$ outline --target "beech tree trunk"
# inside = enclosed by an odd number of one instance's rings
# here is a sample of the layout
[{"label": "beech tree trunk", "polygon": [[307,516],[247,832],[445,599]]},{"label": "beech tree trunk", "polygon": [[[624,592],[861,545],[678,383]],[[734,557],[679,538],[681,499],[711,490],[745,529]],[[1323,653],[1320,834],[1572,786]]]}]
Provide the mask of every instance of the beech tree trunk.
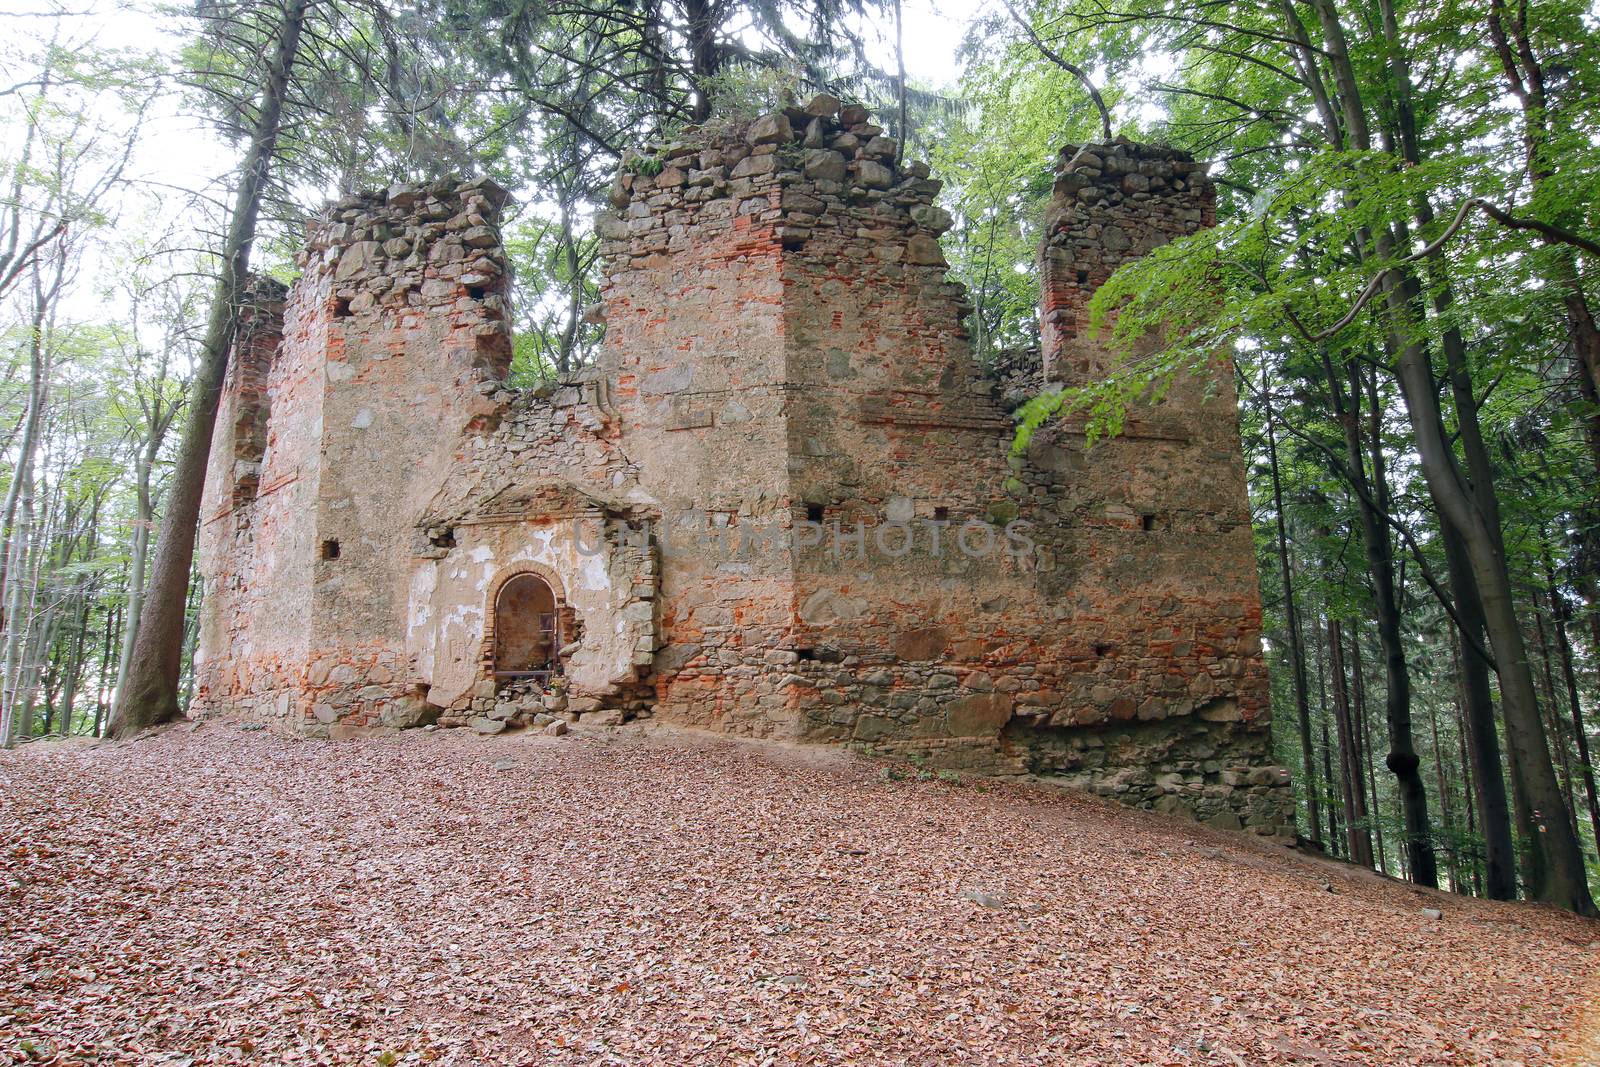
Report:
[{"label": "beech tree trunk", "polygon": [[120,605],[105,611],[105,625],[102,637],[99,670],[99,681],[96,691],[96,704],[91,736],[98,738],[104,735],[108,710],[107,695],[114,680],[112,650],[116,646]]},{"label": "beech tree trunk", "polygon": [[1348,636],[1351,680],[1352,727],[1356,737],[1357,773],[1361,775],[1366,798],[1366,810],[1370,823],[1370,832],[1374,845],[1376,868],[1383,873],[1388,873],[1376,776],[1371,756],[1371,738],[1366,710],[1365,681],[1359,631],[1351,626]]},{"label": "beech tree trunk", "polygon": [[[1440,801],[1440,818],[1448,839],[1453,840],[1454,821],[1451,800],[1451,790],[1446,771],[1446,762],[1439,734],[1437,706],[1429,704],[1427,708],[1431,738],[1436,785]],[[1458,851],[1452,847],[1447,853],[1446,862],[1451,891],[1459,892],[1462,881],[1459,865]]]},{"label": "beech tree trunk", "polygon": [[[1448,516],[1440,513],[1438,519],[1456,613],[1463,710],[1475,808],[1485,844],[1484,893],[1492,899],[1516,899],[1516,854],[1490,679],[1491,665],[1482,652],[1486,638],[1482,602],[1462,535]],[[1445,355],[1458,436],[1466,462],[1467,474],[1484,511],[1489,532],[1499,540],[1501,528],[1493,465],[1482,435],[1477,401],[1470,374],[1465,343],[1458,329],[1451,327],[1442,334],[1441,345]],[[1436,286],[1435,309],[1447,321],[1454,297],[1449,284]],[[1433,219],[1432,206],[1425,201],[1419,204],[1419,216],[1425,224]]]},{"label": "beech tree trunk", "polygon": [[[1459,650],[1452,646],[1452,663],[1457,665],[1455,673],[1458,680],[1458,689],[1456,701],[1458,745],[1458,757],[1463,770],[1464,786],[1470,799],[1477,797],[1477,787],[1469,750],[1465,703],[1460,686],[1461,675]],[[1485,895],[1484,878],[1484,863],[1479,862],[1479,856],[1469,856],[1469,872],[1471,877],[1470,892],[1476,895]],[[1465,807],[1465,831],[1469,838],[1477,832],[1474,803],[1468,803]],[[1510,877],[1509,883],[1512,896],[1500,899],[1513,899],[1515,891],[1514,861],[1509,868]]]},{"label": "beech tree trunk", "polygon": [[[1439,407],[1432,370],[1424,348],[1411,343],[1402,350],[1398,368],[1419,451],[1424,477],[1436,506],[1460,531],[1483,604],[1484,618],[1500,680],[1507,743],[1535,832],[1530,847],[1543,855],[1527,891],[1531,897],[1563,906],[1583,915],[1599,915],[1589,892],[1585,865],[1556,776],[1540,713],[1531,667],[1517,616],[1508,567],[1497,537],[1491,533],[1472,486],[1467,485],[1459,470]],[[1391,312],[1408,314],[1408,292],[1389,293]]]},{"label": "beech tree trunk", "polygon": [[[1483,603],[1485,624],[1500,681],[1508,750],[1515,773],[1514,788],[1524,803],[1532,830],[1528,847],[1539,855],[1530,865],[1529,895],[1587,915],[1598,914],[1588,889],[1582,854],[1570,826],[1540,715],[1527,649],[1518,622],[1509,571],[1497,531],[1491,532],[1486,502],[1494,497],[1493,484],[1468,484],[1457,464],[1452,443],[1441,413],[1431,361],[1418,324],[1420,288],[1411,272],[1389,271],[1381,282],[1384,305],[1394,324],[1396,368],[1425,479],[1436,509],[1451,520],[1460,532]],[[1335,79],[1350,147],[1370,152],[1372,144],[1358,82],[1338,11],[1332,0],[1312,0],[1324,33],[1325,52]],[[1393,262],[1406,237],[1381,227],[1372,237],[1379,262]]]},{"label": "beech tree trunk", "polygon": [[22,437],[4,507],[5,542],[0,554],[0,619],[4,633],[3,646],[4,681],[0,693],[0,748],[10,748],[19,735],[26,737],[31,727],[31,707],[19,707],[23,687],[21,677],[21,646],[28,629],[22,590],[27,579],[27,565],[33,534],[33,468],[49,393],[50,361],[45,335],[51,320],[51,309],[64,284],[65,255],[59,255],[48,285],[37,262],[33,273],[33,305],[29,322],[29,379],[27,408]]},{"label": "beech tree trunk", "polygon": [[[1405,868],[1413,882],[1437,888],[1437,863],[1433,846],[1426,790],[1415,745],[1411,712],[1411,674],[1405,657],[1398,583],[1395,576],[1393,543],[1383,515],[1389,511],[1389,496],[1383,452],[1381,411],[1374,381],[1370,376],[1365,384],[1368,394],[1369,447],[1372,467],[1371,498],[1358,501],[1363,533],[1376,596],[1379,643],[1383,654],[1386,684],[1385,717],[1390,746],[1384,764],[1395,777],[1405,832],[1404,849]],[[1362,384],[1359,364],[1352,364],[1352,416],[1359,414],[1358,400]],[[1359,425],[1355,426],[1355,452],[1352,459],[1359,469],[1361,463]]]},{"label": "beech tree trunk", "polygon": [[1511,826],[1511,814],[1501,762],[1500,744],[1492,695],[1489,665],[1477,649],[1484,637],[1482,604],[1458,530],[1441,516],[1441,533],[1458,619],[1473,630],[1470,636],[1457,627],[1458,667],[1464,739],[1470,767],[1474,806],[1485,845],[1484,894],[1492,899],[1511,900],[1516,898],[1516,851]]},{"label": "beech tree trunk", "polygon": [[153,433],[141,448],[136,461],[136,499],[134,524],[129,545],[130,573],[125,592],[129,618],[134,624],[125,629],[118,661],[117,686],[119,691],[127,683],[144,595],[150,535],[154,512],[150,489],[151,474],[161,439]]},{"label": "beech tree trunk", "polygon": [[1567,601],[1558,594],[1552,574],[1548,591],[1553,609],[1555,633],[1572,724],[1579,765],[1585,790],[1587,810],[1597,849],[1600,849],[1600,804],[1583,715],[1571,644],[1567,629],[1570,613]]},{"label": "beech tree trunk", "polygon": [[1322,752],[1322,773],[1321,780],[1326,790],[1323,798],[1326,803],[1327,827],[1326,841],[1330,855],[1341,855],[1343,834],[1340,824],[1340,809],[1333,802],[1333,784],[1335,780],[1333,769],[1333,758],[1334,746],[1330,737],[1329,708],[1323,647],[1321,639],[1314,639],[1311,644],[1315,657],[1314,669],[1318,687],[1319,722]]}]

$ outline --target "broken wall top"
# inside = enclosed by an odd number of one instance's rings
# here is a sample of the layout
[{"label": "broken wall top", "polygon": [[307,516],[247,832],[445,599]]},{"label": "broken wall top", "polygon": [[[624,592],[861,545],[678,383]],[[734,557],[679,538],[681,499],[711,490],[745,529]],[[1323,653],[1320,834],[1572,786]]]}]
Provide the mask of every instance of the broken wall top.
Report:
[{"label": "broken wall top", "polygon": [[395,185],[383,191],[348,196],[334,203],[308,223],[306,244],[297,261],[304,272],[296,287],[309,290],[320,283],[328,284],[330,318],[362,320],[416,313],[446,317],[449,327],[468,330],[480,338],[482,371],[489,378],[503,378],[510,359],[509,293],[510,269],[503,248],[499,222],[508,193],[486,177],[467,181],[447,180],[424,185]]},{"label": "broken wall top", "polygon": [[803,107],[789,107],[746,123],[715,123],[687,129],[677,140],[625,153],[609,198],[615,213],[602,214],[596,222],[608,275],[614,275],[663,254],[682,252],[716,237],[746,233],[764,248],[774,236],[785,250],[799,251],[817,231],[846,229],[865,240],[876,239],[883,228],[894,230],[906,241],[905,263],[942,270],[947,266],[936,238],[953,224],[950,215],[933,204],[942,184],[931,178],[925,162],[901,162],[899,141],[884,134],[865,108],[820,94]]},{"label": "broken wall top", "polygon": [[1041,352],[1044,377],[1071,385],[1103,378],[1109,353],[1103,342],[1104,330],[1092,331],[1087,307],[1094,294],[1118,269],[1162,245],[1215,224],[1215,187],[1204,173],[1205,165],[1181,150],[1138,144],[1120,137],[1109,144],[1067,145],[1060,151],[1052,196],[1045,210],[1045,231],[1040,250],[1041,316]]}]

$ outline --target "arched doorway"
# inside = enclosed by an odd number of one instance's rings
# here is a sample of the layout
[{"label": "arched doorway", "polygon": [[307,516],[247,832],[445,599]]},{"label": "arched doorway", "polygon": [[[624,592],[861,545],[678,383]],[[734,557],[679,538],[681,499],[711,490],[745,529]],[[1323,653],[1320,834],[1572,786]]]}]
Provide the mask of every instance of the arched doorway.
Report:
[{"label": "arched doorway", "polygon": [[499,590],[494,603],[494,620],[493,673],[498,680],[546,676],[556,668],[562,641],[561,615],[555,594],[550,584],[537,573],[520,573],[507,580]]}]

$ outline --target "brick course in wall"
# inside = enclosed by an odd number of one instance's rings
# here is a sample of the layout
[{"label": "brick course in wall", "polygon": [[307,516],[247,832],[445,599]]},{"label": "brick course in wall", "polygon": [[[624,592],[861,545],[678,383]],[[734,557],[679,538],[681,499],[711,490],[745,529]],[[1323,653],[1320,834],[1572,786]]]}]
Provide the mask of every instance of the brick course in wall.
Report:
[{"label": "brick course in wall", "polygon": [[937,242],[952,220],[934,203],[940,186],[857,108],[824,97],[746,125],[709,126],[627,157],[600,219],[605,339],[597,365],[541,390],[507,389],[499,191],[484,183],[403,189],[342,202],[315,224],[275,354],[245,351],[230,372],[214,460],[245,454],[266,431],[256,487],[247,484],[248,463],[214,463],[207,494],[199,706],[327,735],[435,719],[493,729],[520,713],[489,673],[495,589],[525,569],[551,584],[567,630],[560,682],[526,707],[570,716],[647,717],[732,733],[863,746],[987,772],[1037,774],[1137,804],[1279,835],[1293,827],[1287,775],[1271,765],[1258,596],[1230,367],[1132,412],[1125,435],[1087,447],[1081,426],[1058,420],[1014,455],[1009,410],[1024,381],[1071,385],[1105,373],[1116,358],[1087,328],[1086,301],[1123,261],[1213,221],[1212,191],[1199,166],[1178,153],[1124,143],[1064,151],[1041,252],[1043,343],[1036,369],[1008,363],[1004,385],[975,366],[962,320],[969,309]]}]

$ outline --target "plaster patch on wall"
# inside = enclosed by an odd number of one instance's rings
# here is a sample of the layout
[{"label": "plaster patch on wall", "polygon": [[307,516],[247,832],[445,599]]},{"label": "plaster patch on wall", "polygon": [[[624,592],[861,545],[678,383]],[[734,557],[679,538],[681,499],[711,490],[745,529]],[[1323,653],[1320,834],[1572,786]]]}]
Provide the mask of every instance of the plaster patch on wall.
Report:
[{"label": "plaster patch on wall", "polygon": [[425,561],[413,571],[410,583],[409,608],[409,627],[413,631],[421,627],[426,626],[432,615],[430,600],[437,584],[438,570],[435,561]]},{"label": "plaster patch on wall", "polygon": [[582,588],[591,592],[608,592],[611,586],[610,575],[604,558],[598,555],[582,556],[579,565],[579,573]]}]

